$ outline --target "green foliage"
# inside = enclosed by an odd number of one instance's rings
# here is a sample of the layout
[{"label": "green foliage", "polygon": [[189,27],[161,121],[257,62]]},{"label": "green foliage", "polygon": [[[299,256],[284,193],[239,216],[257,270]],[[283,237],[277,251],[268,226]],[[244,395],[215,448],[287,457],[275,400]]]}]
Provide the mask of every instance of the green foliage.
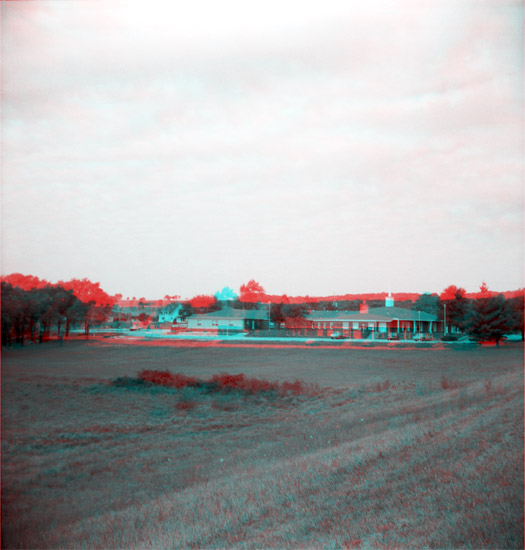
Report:
[{"label": "green foliage", "polygon": [[495,340],[498,345],[501,338],[507,333],[513,330],[515,323],[515,319],[513,309],[506,301],[503,295],[499,295],[480,298],[474,301],[472,312],[470,320],[469,333],[475,337],[482,341]]},{"label": "green foliage", "polygon": [[522,333],[522,340],[524,340],[524,296],[522,295],[520,296],[514,297],[507,300],[507,304],[509,308],[509,314],[512,318],[512,331],[516,331]]},{"label": "green foliage", "polygon": [[215,297],[217,301],[226,302],[234,301],[237,300],[238,296],[236,292],[231,288],[232,287],[227,286],[222,289],[223,290],[218,291],[215,293]]},{"label": "green foliage", "polygon": [[179,312],[179,316],[180,316],[182,320],[184,320],[194,314],[194,310],[190,302],[185,302],[181,304],[181,308]]},{"label": "green foliage", "polygon": [[308,312],[307,308],[305,304],[284,304],[282,308],[282,312],[284,317],[295,318],[304,318]]},{"label": "green foliage", "polygon": [[455,285],[451,285],[444,290],[440,296],[441,300],[446,306],[446,318],[447,326],[453,326],[463,331],[467,329],[470,323],[471,313],[471,301],[467,298],[465,289],[456,287]]},{"label": "green foliage", "polygon": [[240,286],[240,301],[245,302],[256,302],[260,301],[263,296],[265,291],[263,287],[256,281],[253,279],[247,283]]},{"label": "green foliage", "polygon": [[272,323],[279,327],[284,322],[285,318],[283,311],[284,303],[276,303],[271,305],[270,316]]},{"label": "green foliage", "polygon": [[2,345],[8,345],[14,341],[23,345],[26,338],[35,339],[37,327],[39,334],[39,341],[43,340],[44,336],[48,336],[52,327],[56,326],[58,331],[58,337],[62,338],[62,328],[65,327],[67,332],[72,315],[82,312],[86,315],[87,307],[76,297],[71,289],[68,290],[59,285],[49,285],[44,287],[25,290],[2,281]]},{"label": "green foliage", "polygon": [[417,299],[413,306],[413,310],[426,312],[430,314],[438,316],[440,312],[441,306],[440,299],[437,294],[424,293]]}]

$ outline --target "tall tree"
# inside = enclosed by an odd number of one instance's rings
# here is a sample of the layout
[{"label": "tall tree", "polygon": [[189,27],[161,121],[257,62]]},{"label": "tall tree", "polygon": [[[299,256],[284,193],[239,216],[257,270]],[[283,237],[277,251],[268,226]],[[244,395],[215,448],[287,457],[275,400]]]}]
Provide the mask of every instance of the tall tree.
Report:
[{"label": "tall tree", "polygon": [[190,302],[185,302],[181,304],[181,308],[179,312],[179,314],[180,318],[184,321],[190,316],[194,314],[194,310]]},{"label": "tall tree", "polygon": [[84,279],[72,279],[68,281],[59,281],[57,284],[68,290],[73,290],[76,297],[85,303],[94,303],[95,306],[104,307],[112,307],[117,301],[117,296],[111,296],[102,289],[99,282],[94,283],[85,277]]},{"label": "tall tree", "polygon": [[245,302],[258,302],[263,300],[265,292],[264,288],[256,281],[252,278],[248,283],[241,285],[240,290],[240,301]]},{"label": "tall tree", "polygon": [[512,326],[513,326],[512,330],[521,332],[522,340],[523,342],[525,338],[524,323],[524,295],[508,299],[507,304],[511,311],[513,320]]},{"label": "tall tree", "polygon": [[472,309],[471,321],[469,329],[469,333],[481,340],[495,340],[498,346],[501,339],[505,334],[512,330],[514,322],[512,309],[507,303],[503,295],[483,297],[475,300]]},{"label": "tall tree", "polygon": [[424,293],[418,298],[414,304],[413,309],[415,311],[421,311],[426,312],[430,314],[438,316],[440,312],[440,297],[436,294]]},{"label": "tall tree", "polygon": [[279,328],[281,328],[282,322],[283,324],[285,320],[285,316],[283,312],[284,303],[275,303],[271,305],[270,314],[270,318],[273,324]]},{"label": "tall tree", "polygon": [[441,302],[446,305],[446,318],[448,326],[453,326],[463,331],[468,328],[470,321],[471,305],[470,300],[466,298],[466,293],[465,289],[452,285],[443,290],[440,296]]},{"label": "tall tree", "polygon": [[287,317],[299,319],[303,318],[307,315],[308,311],[307,307],[303,304],[285,304],[282,308],[282,313],[286,319]]},{"label": "tall tree", "polygon": [[19,342],[23,345],[24,340],[23,336],[24,330],[24,314],[23,312],[24,292],[21,288],[15,287],[9,283],[2,281],[1,286],[1,296],[2,300],[1,305],[2,345],[11,345],[13,335],[15,339],[15,342]]},{"label": "tall tree", "polygon": [[238,296],[235,292],[231,287],[225,286],[222,290],[218,291],[215,293],[215,297],[218,301],[225,302],[231,302],[237,300]]}]

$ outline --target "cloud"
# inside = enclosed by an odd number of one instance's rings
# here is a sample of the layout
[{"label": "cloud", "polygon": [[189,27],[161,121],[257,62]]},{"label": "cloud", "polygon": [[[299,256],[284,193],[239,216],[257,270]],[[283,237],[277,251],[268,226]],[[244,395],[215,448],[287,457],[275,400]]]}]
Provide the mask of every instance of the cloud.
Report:
[{"label": "cloud", "polygon": [[[462,260],[474,257],[480,243],[491,243],[484,261],[493,274],[503,269],[494,260],[497,248],[507,251],[505,271],[519,281],[520,240],[515,231],[522,226],[522,70],[519,28],[521,5],[495,2],[400,2],[394,13],[378,0],[350,7],[342,1],[320,6],[270,2],[253,14],[244,3],[172,5],[166,12],[155,2],[145,7],[112,2],[44,2],[4,5],[3,113],[5,266],[10,270],[60,270],[65,256],[77,276],[87,266],[117,288],[116,258],[129,274],[140,273],[141,285],[151,276],[151,293],[212,291],[234,282],[216,277],[238,277],[252,269],[271,279],[279,292],[273,264],[284,264],[282,285],[312,292],[323,287],[323,275],[312,272],[312,263],[353,271],[356,257],[364,274],[349,283],[344,274],[333,275],[331,286],[379,284],[392,261],[404,267],[415,287],[425,279],[424,265],[436,272],[429,284],[442,285],[437,249],[447,248],[455,255],[456,276],[475,270]],[[170,271],[167,250],[181,272],[176,289],[166,287]],[[64,252],[52,248],[58,235]],[[87,250],[92,255],[92,265],[83,258]],[[35,229],[43,235],[34,246]],[[150,265],[163,265],[152,274]],[[146,293],[136,287],[130,294]]]}]

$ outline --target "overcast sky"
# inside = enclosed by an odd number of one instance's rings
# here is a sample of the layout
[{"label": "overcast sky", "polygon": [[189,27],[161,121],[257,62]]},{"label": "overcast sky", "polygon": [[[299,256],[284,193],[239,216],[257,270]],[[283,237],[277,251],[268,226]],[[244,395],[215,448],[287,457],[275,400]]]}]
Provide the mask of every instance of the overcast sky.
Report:
[{"label": "overcast sky", "polygon": [[451,283],[475,292],[483,280],[495,291],[524,287],[523,84],[522,0],[467,0],[267,1],[254,3],[243,0],[144,1],[1,1],[2,61],[2,274],[21,272],[55,281],[79,276],[98,281],[107,292],[151,298],[214,292],[227,285],[235,288],[255,277],[268,292],[309,295],[385,291],[439,292]]}]

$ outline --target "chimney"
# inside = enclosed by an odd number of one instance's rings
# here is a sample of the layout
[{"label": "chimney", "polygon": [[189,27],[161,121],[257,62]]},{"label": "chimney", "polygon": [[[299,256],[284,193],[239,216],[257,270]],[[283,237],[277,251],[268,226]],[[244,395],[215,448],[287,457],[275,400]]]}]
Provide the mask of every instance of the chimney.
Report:
[{"label": "chimney", "polygon": [[369,312],[369,308],[367,302],[366,304],[366,300],[364,300],[360,305],[360,313],[367,313]]}]

